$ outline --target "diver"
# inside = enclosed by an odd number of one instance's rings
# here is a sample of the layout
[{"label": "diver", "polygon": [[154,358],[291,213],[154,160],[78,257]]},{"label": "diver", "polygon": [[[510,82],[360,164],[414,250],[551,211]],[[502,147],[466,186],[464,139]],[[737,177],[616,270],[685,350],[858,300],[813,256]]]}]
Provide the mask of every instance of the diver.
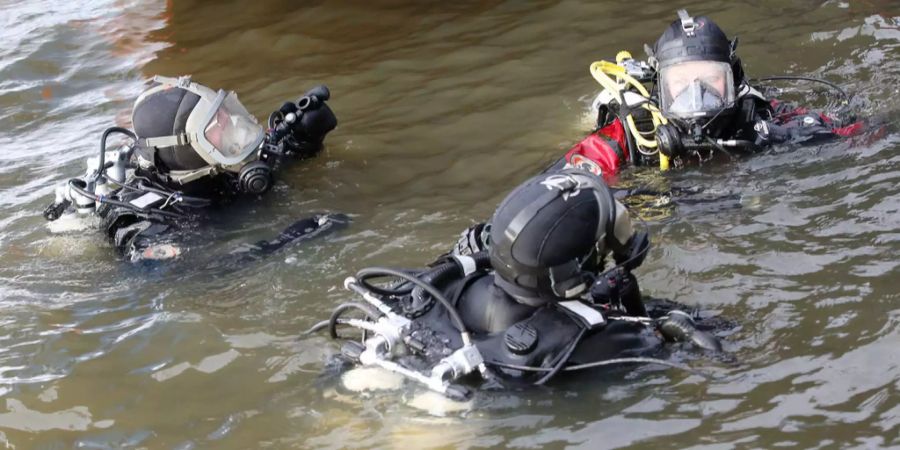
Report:
[{"label": "diver", "polygon": [[[599,61],[590,66],[592,75],[604,88],[593,104],[598,110],[596,130],[569,150],[557,166],[577,166],[602,175],[609,182],[626,164],[641,165],[657,164],[665,171],[673,162],[676,166],[709,160],[717,154],[734,155],[756,151],[770,145],[784,143],[815,143],[841,136],[845,137],[859,134],[863,125],[846,114],[849,97],[839,86],[824,80],[806,77],[768,77],[758,81],[803,80],[824,83],[837,91],[843,99],[839,114],[829,115],[809,111],[764,95],[745,75],[741,61],[736,52],[738,39],[729,40],[721,28],[708,17],[692,17],[684,10],[679,10],[677,19],[661,35],[652,49],[645,45],[648,61],[635,61],[627,51],[620,52],[615,63]],[[652,83],[652,90],[646,89],[645,83]]]},{"label": "diver", "polygon": [[[210,208],[226,205],[243,196],[259,196],[272,188],[274,173],[290,160],[315,156],[321,150],[326,135],[337,126],[337,119],[327,104],[331,92],[324,86],[315,87],[295,102],[286,102],[269,116],[268,129],[264,129],[240,102],[234,92],[212,89],[192,81],[189,77],[172,78],[156,76],[153,84],[136,99],[132,114],[133,131],[119,127],[111,127],[102,133],[99,156],[89,159],[86,176],[71,179],[56,189],[56,200],[43,211],[46,220],[55,221],[63,217],[92,219],[128,261],[172,259],[184,252],[180,241],[206,217]],[[297,222],[271,241],[262,241],[246,254],[258,255],[271,252],[301,238],[311,236],[347,222],[341,215],[321,214]],[[115,150],[107,150],[107,142],[111,135],[123,135],[128,142]]]},{"label": "diver", "polygon": [[[644,304],[633,270],[642,264],[650,246],[648,232],[634,230],[629,213],[613,196],[601,179],[578,168],[537,175],[513,190],[498,207],[488,225],[482,225],[469,242],[434,262],[429,269],[416,271],[381,268],[364,269],[345,281],[345,286],[360,294],[366,302],[352,302],[337,306],[329,321],[320,323],[309,331],[327,328],[335,339],[349,326],[364,330],[364,343],[348,338],[341,352],[354,363],[381,367],[403,375],[452,398],[464,398],[471,392],[461,384],[463,377],[478,371],[482,380],[503,384],[544,384],[561,372],[621,363],[648,362],[676,365],[646,356],[658,354],[666,341],[685,341],[714,352],[722,349],[715,336],[701,329],[690,314],[669,307],[659,311]],[[393,285],[373,282],[384,278],[401,280]],[[605,261],[610,255],[615,264],[606,270]],[[362,318],[348,318],[350,312],[362,313]]]}]

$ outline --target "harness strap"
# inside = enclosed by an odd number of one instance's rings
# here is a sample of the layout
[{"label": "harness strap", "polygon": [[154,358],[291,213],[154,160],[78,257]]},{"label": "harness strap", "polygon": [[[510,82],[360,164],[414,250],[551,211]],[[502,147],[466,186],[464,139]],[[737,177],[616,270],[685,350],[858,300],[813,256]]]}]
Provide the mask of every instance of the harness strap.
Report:
[{"label": "harness strap", "polygon": [[166,177],[170,181],[180,184],[184,184],[202,178],[206,176],[215,174],[218,172],[216,166],[207,166],[202,168],[194,170],[176,171],[170,171]]},{"label": "harness strap", "polygon": [[147,147],[154,147],[158,148],[160,147],[179,146],[187,144],[191,141],[185,133],[181,133],[176,135],[153,137],[146,138],[139,140],[140,144]]}]

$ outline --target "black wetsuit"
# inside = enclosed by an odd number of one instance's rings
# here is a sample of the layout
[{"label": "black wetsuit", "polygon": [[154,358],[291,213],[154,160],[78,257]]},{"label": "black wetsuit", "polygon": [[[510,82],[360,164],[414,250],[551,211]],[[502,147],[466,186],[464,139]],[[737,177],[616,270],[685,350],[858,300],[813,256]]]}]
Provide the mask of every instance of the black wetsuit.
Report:
[{"label": "black wetsuit", "polygon": [[[101,220],[101,228],[122,257],[130,261],[169,259],[176,257],[183,251],[182,246],[189,241],[188,237],[208,219],[208,208],[221,207],[196,197],[188,197],[173,191],[167,195],[164,187],[157,184],[153,191],[142,189],[150,180],[144,177],[141,181],[134,179],[125,184],[130,186],[117,191],[100,204],[97,213]],[[349,220],[345,215],[321,213],[301,219],[289,226],[273,239],[260,241],[232,252],[226,259],[230,261],[237,259],[245,260],[256,259],[274,252],[291,243],[311,238],[347,224]]]},{"label": "black wetsuit", "polygon": [[[847,137],[859,134],[864,130],[864,123],[856,121],[845,112],[829,115],[813,112],[795,105],[768,98],[745,82],[740,87],[734,114],[711,119],[711,138],[738,142],[734,145],[725,146],[701,145],[689,150],[672,150],[680,158],[698,158],[705,160],[713,156],[714,152],[726,152],[730,154],[753,152],[776,144],[791,143],[801,143],[812,144],[840,137]],[[622,113],[616,105],[600,105],[597,121],[597,129],[568,150],[565,155],[551,166],[552,171],[560,169],[568,164],[580,166],[587,162],[594,172],[600,174],[609,182],[613,182],[616,175],[628,165],[658,165],[658,154],[646,155],[638,151],[636,142],[625,129]],[[648,133],[655,129],[649,112],[641,108],[627,110],[633,115],[638,129]],[[688,146],[693,140],[689,131],[676,127],[679,136],[668,139]]]},{"label": "black wetsuit", "polygon": [[[505,379],[526,383],[545,383],[566,366],[594,363],[622,357],[651,356],[659,352],[667,340],[684,340],[706,349],[720,350],[718,340],[689,321],[680,321],[676,332],[672,334],[672,324],[665,315],[673,309],[670,305],[643,315],[631,315],[619,304],[592,302],[588,300],[553,301],[537,306],[530,306],[517,301],[494,283],[495,273],[486,266],[463,277],[463,263],[455,267],[451,257],[420,277],[434,284],[454,306],[485,362]],[[421,349],[401,358],[403,366],[426,372],[441,359],[462,347],[461,336],[446,308],[414,288],[411,293],[397,300],[396,310],[412,320],[410,336]]]},{"label": "black wetsuit", "polygon": [[[578,364],[618,357],[642,355],[657,349],[664,342],[650,322],[624,321],[614,319],[626,313],[607,308],[607,315],[602,323],[591,323],[576,312],[563,306],[569,302],[554,302],[535,307],[519,303],[495,285],[493,273],[487,273],[472,280],[460,281],[449,287],[450,293],[463,287],[463,292],[457,295],[458,300],[457,307],[463,320],[473,334],[473,338],[486,360],[503,363],[551,368],[561,362],[565,364]],[[574,300],[587,308],[595,306]],[[512,373],[512,375],[530,375],[523,373]]]},{"label": "black wetsuit", "polygon": [[770,145],[786,143],[814,143],[839,137],[851,136],[861,131],[863,123],[853,121],[852,118],[843,118],[814,112],[796,105],[765,97],[760,92],[746,84],[741,87],[741,94],[735,103],[740,107],[731,122],[719,133],[718,138],[746,140],[754,143],[753,148],[760,148]]}]

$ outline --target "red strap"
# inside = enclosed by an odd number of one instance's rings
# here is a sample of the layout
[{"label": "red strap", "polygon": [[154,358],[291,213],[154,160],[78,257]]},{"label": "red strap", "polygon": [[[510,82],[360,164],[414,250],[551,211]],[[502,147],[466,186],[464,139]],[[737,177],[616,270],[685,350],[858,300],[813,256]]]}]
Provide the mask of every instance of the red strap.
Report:
[{"label": "red strap", "polygon": [[838,128],[834,128],[832,131],[837,135],[844,137],[848,137],[855,136],[859,134],[863,131],[864,126],[863,122],[860,121],[844,127]]}]

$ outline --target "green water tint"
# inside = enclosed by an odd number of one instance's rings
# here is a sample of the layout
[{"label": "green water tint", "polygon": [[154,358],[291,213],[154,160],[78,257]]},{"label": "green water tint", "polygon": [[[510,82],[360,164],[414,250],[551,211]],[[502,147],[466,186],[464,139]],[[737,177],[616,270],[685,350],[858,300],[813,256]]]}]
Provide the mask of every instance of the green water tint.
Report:
[{"label": "green water tint", "polygon": [[[648,220],[655,246],[637,274],[645,294],[676,300],[739,321],[725,345],[739,363],[728,364],[676,348],[673,360],[716,374],[711,380],[652,366],[589,372],[540,390],[478,393],[473,408],[437,416],[415,403],[420,390],[350,396],[323,365],[337,349],[324,337],[300,338],[300,333],[353,296],[341,288],[343,278],[368,265],[419,267],[447,249],[466,226],[487,218],[507,191],[555,159],[590,130],[589,103],[599,89],[586,68],[624,48],[637,56],[675,16],[676,5],[664,2],[635,5],[612,2],[463,2],[450,5],[394,2],[194,2],[95,2],[59,6],[51,13],[28,3],[5,6],[12,21],[0,33],[0,260],[0,296],[2,300],[0,433],[16,448],[151,448],[538,447],[898,447],[900,366],[897,275],[900,141],[893,129],[881,137],[795,149],[781,148],[730,163],[718,162],[661,176],[652,170],[625,176],[622,184],[654,183],[664,187],[700,186],[738,198],[738,207],[720,202],[635,205]],[[258,118],[318,83],[327,82],[340,123],[319,158],[297,164],[263,200],[235,207],[233,214],[206,230],[210,242],[193,248],[178,265],[148,268],[123,265],[99,235],[51,236],[40,215],[58,181],[83,173],[83,159],[95,153],[101,131],[109,125],[128,125],[131,104],[149,76],[191,74],[203,84],[234,90]],[[749,75],[810,74],[838,82],[859,94],[854,104],[865,115],[881,113],[896,123],[900,10],[893,2],[735,3],[708,1],[689,5],[692,14],[710,14],[730,34],[740,35],[740,52]],[[223,274],[194,267],[243,243],[269,238],[301,216],[320,211],[347,212],[355,221],[347,231]],[[789,96],[825,106],[820,94],[786,85]]]}]

